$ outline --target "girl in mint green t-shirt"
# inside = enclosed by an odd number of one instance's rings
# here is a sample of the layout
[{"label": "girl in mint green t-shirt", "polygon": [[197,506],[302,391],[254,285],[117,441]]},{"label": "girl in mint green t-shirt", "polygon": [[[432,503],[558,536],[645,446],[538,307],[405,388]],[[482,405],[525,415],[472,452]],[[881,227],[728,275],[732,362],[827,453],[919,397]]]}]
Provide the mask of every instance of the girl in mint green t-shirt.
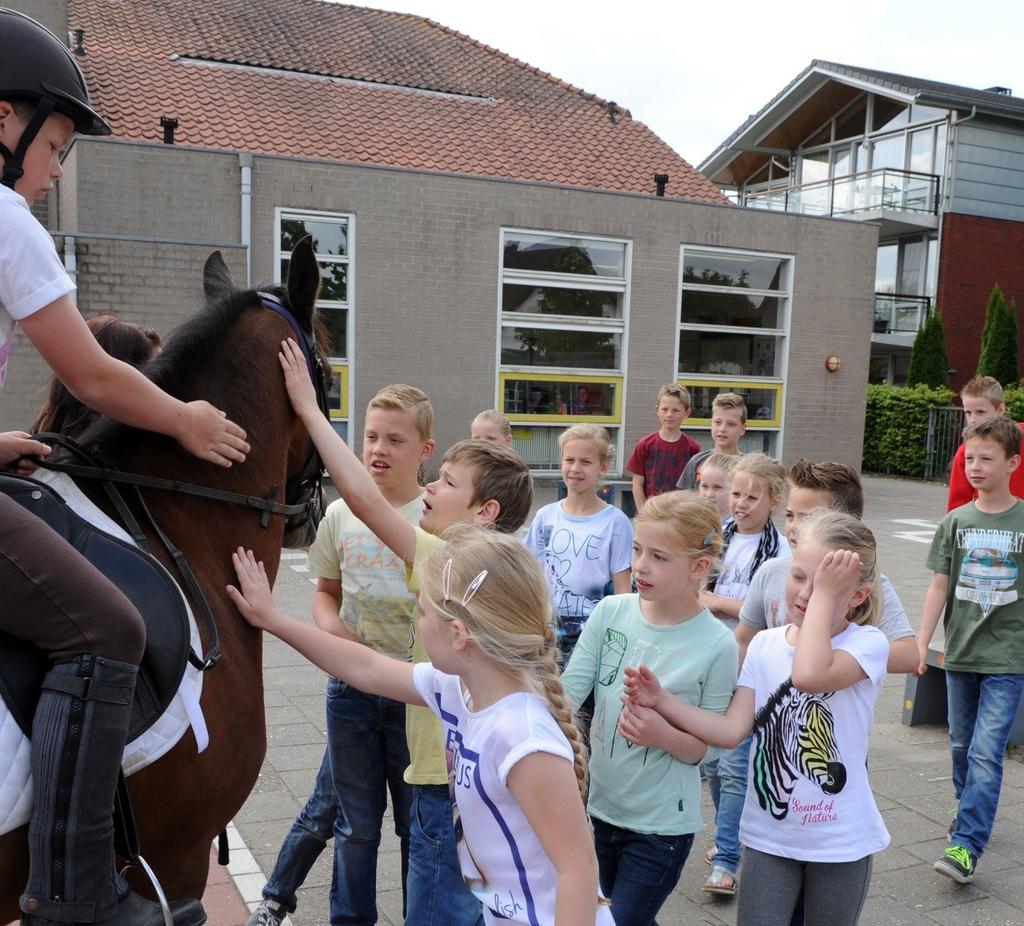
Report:
[{"label": "girl in mint green t-shirt", "polygon": [[701,829],[699,762],[706,756],[706,743],[669,725],[655,711],[637,710],[628,718],[621,717],[625,667],[645,665],[654,670],[667,690],[692,704],[724,712],[732,696],[737,676],[737,648],[733,636],[697,599],[723,546],[719,516],[714,504],[692,492],[674,492],[650,498],[635,523],[632,566],[638,593],[607,597],[593,609],[562,678],[568,696],[578,706],[593,692],[596,706],[591,728],[589,812],[593,824],[602,890],[611,900],[617,926],[642,926],[653,922],[663,902],[674,889],[692,845],[694,833]]}]

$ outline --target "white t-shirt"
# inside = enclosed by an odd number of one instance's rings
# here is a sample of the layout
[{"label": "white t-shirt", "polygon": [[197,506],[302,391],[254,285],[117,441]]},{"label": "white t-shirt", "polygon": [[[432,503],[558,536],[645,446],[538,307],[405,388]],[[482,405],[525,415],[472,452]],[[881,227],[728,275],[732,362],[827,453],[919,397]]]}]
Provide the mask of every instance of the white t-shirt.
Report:
[{"label": "white t-shirt", "polygon": [[[788,559],[768,561],[755,573],[739,615],[740,622],[757,630],[770,629],[790,623],[785,600],[785,591],[791,563]],[[884,602],[883,612],[879,620],[878,627],[890,642],[915,635],[898,595],[886,576],[882,575],[880,579]]]},{"label": "white t-shirt", "polygon": [[[762,535],[761,531],[756,534],[742,534],[737,532],[732,536],[721,565],[714,590],[715,594],[734,599],[744,599],[747,595],[751,580],[751,569]],[[773,525],[771,525],[777,536],[778,551],[774,559],[787,560],[791,559],[792,553],[788,543]]]},{"label": "white t-shirt", "polygon": [[542,507],[537,513],[526,536],[526,544],[539,560],[544,570],[560,627],[565,632],[578,634],[595,606],[605,595],[606,587],[613,575],[630,568],[633,536],[633,530],[629,520],[619,508],[609,505],[589,516],[571,516],[563,511],[561,501]]},{"label": "white t-shirt", "polygon": [[[485,923],[554,924],[558,874],[506,783],[513,766],[531,753],[546,752],[573,763],[573,750],[541,696],[524,692],[512,694],[479,711],[469,710],[459,678],[440,672],[428,663],[415,664],[413,682],[426,703],[441,719],[451,792],[455,803],[455,825],[460,866],[468,887],[482,903]],[[615,926],[608,906],[598,906],[596,926]]]},{"label": "white t-shirt", "polygon": [[755,691],[755,720],[746,794],[740,827],[740,842],[761,852],[802,861],[851,862],[884,849],[890,839],[874,800],[867,778],[866,757],[874,709],[886,671],[889,643],[878,628],[852,625],[832,639],[832,648],[850,652],[868,676],[841,691],[809,695],[792,686],[791,673],[795,647],[786,642],[787,626],[758,633],[750,644],[737,684]]},{"label": "white t-shirt", "polygon": [[25,318],[75,289],[56,252],[52,238],[32,214],[24,197],[5,186],[0,186],[0,390],[6,381],[7,366],[18,320]]}]

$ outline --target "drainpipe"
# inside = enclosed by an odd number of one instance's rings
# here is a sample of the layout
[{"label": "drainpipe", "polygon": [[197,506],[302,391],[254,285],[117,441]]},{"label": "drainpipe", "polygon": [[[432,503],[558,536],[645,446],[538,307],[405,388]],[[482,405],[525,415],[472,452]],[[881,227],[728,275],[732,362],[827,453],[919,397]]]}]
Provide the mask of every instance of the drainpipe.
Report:
[{"label": "drainpipe", "polygon": [[252,259],[251,255],[252,239],[252,171],[253,157],[251,153],[239,153],[239,164],[241,173],[240,188],[240,243],[245,247],[246,271],[246,287],[252,287]]},{"label": "drainpipe", "polygon": [[952,137],[952,151],[946,151],[951,155],[946,166],[945,188],[944,193],[945,207],[944,212],[948,210],[951,203],[952,188],[955,177],[956,162],[959,145],[959,127],[976,118],[977,112],[977,106],[972,106],[971,114],[962,120],[950,121],[950,126]]}]

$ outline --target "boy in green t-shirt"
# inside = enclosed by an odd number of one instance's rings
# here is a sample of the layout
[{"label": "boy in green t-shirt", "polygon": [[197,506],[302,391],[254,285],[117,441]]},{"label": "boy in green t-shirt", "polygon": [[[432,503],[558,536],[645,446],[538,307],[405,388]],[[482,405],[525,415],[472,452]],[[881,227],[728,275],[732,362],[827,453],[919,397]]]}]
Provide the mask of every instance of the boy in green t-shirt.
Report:
[{"label": "boy in green t-shirt", "polygon": [[934,865],[936,871],[962,884],[974,880],[976,865],[990,838],[1001,788],[1004,752],[1024,689],[1024,504],[1010,492],[1010,477],[1020,464],[1020,429],[1010,418],[999,416],[971,425],[965,432],[965,468],[968,481],[978,494],[976,500],[950,511],[941,522],[931,545],[927,565],[934,573],[925,600],[919,637],[919,676],[926,671],[927,649],[941,613],[944,617],[946,678],[953,782],[959,806],[950,834],[951,845]]}]

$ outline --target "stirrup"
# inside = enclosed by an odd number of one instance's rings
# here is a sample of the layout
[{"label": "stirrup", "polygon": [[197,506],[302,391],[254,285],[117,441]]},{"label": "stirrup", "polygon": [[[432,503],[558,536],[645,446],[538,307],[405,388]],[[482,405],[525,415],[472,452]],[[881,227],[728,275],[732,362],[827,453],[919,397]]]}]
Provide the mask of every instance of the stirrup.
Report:
[{"label": "stirrup", "polygon": [[173,919],[165,893],[153,869],[140,854],[136,854],[132,862],[123,868],[120,873],[123,878],[127,869],[137,866],[145,875],[153,889],[160,907],[165,926],[174,926]]}]

